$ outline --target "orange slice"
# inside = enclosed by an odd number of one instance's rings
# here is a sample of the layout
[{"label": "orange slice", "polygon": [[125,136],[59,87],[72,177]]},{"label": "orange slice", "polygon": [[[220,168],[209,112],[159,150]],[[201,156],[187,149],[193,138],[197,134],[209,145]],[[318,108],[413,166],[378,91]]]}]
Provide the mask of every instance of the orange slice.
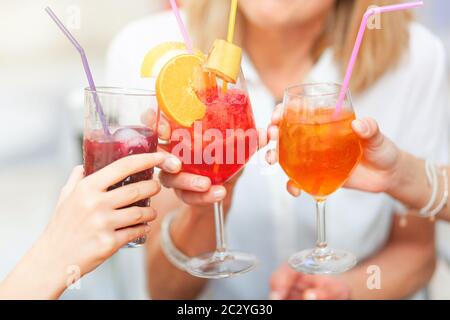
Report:
[{"label": "orange slice", "polygon": [[207,108],[197,95],[197,89],[205,89],[204,87],[198,88],[199,83],[208,83],[208,85],[214,86],[214,79],[209,76],[209,73],[203,71],[204,58],[191,54],[184,54],[172,58],[161,70],[156,82],[156,91],[159,106],[165,115],[173,121],[184,127],[191,127],[196,120],[201,120],[204,116]]},{"label": "orange slice", "polygon": [[[174,57],[183,54],[187,54],[188,52],[185,44],[181,42],[165,42],[158,45],[153,48],[147,53],[141,66],[141,77],[146,78],[152,77],[156,77],[159,73],[163,66],[170,60]],[[203,52],[196,50],[194,54],[204,58]]]}]

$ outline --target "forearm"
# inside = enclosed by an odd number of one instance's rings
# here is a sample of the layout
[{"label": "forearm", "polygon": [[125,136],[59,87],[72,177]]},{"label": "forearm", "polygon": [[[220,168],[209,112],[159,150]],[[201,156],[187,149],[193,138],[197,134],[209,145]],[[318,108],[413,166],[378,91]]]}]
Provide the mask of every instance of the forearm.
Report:
[{"label": "forearm", "polygon": [[[159,233],[152,243],[150,250],[148,266],[149,270],[149,287],[152,298],[157,299],[193,299],[197,297],[206,284],[206,280],[194,277],[174,266],[166,257],[161,248]],[[194,215],[190,212],[191,208],[188,207],[183,210],[173,222],[171,228],[171,233],[172,239],[176,247],[187,256],[191,257],[214,250],[215,243],[214,224],[214,217],[212,213],[212,207],[204,209],[211,212],[198,215]]]},{"label": "forearm", "polygon": [[57,299],[63,293],[66,288],[67,275],[64,265],[53,256],[49,249],[46,240],[42,238],[36,244],[26,255],[0,285],[0,300],[8,299],[9,300],[36,300]]},{"label": "forearm", "polygon": [[[418,210],[427,204],[431,197],[432,189],[427,179],[425,171],[425,161],[417,158],[403,151],[393,180],[396,181],[387,191],[389,195],[413,209]],[[438,215],[437,218],[443,220],[450,221],[450,206],[447,205]],[[442,199],[444,191],[443,183],[442,179],[438,179],[440,183],[436,199]],[[448,173],[450,168],[445,168]]]},{"label": "forearm", "polygon": [[425,171],[425,161],[417,158],[405,152],[402,152],[396,168],[394,176],[392,180],[393,182],[387,191],[387,193],[410,208],[419,209],[425,206],[430,199],[432,190],[428,183]]},{"label": "forearm", "polygon": [[[403,299],[410,296],[426,285],[433,275],[436,261],[434,243],[434,224],[421,218],[412,217],[408,219],[408,226],[404,228],[398,227],[399,222],[399,218],[394,219],[394,225],[395,233],[384,248],[375,256],[361,263],[357,267],[341,276],[344,281],[352,288],[352,299]],[[381,286],[379,289],[369,286],[375,278],[379,277]],[[369,266],[377,266],[380,274],[370,273]],[[417,231],[421,228],[422,232]]]}]

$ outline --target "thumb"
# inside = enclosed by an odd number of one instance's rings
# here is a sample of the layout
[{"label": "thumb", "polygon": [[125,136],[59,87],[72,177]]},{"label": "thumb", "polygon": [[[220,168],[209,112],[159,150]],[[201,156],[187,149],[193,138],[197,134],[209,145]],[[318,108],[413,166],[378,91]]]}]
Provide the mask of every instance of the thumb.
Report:
[{"label": "thumb", "polygon": [[400,154],[400,151],[396,145],[381,132],[376,121],[370,118],[359,120],[354,120],[352,123],[352,127],[355,133],[363,140],[364,150],[364,161],[375,168],[384,170],[393,169]]},{"label": "thumb", "polygon": [[74,168],[71,173],[68,180],[62,189],[60,195],[57,205],[61,203],[64,199],[66,199],[69,194],[73,191],[75,187],[78,183],[80,181],[84,178],[84,171],[83,166],[79,165]]},{"label": "thumb", "polygon": [[359,138],[361,138],[367,150],[371,150],[375,151],[380,148],[381,148],[385,140],[384,136],[379,129],[377,122],[371,118],[367,118],[363,119],[357,119],[352,122],[352,128]]}]

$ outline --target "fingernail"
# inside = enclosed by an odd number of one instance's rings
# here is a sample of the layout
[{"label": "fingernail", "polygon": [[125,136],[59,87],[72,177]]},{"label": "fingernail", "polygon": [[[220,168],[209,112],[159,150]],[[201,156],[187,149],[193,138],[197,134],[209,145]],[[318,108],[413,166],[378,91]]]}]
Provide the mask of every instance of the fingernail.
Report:
[{"label": "fingernail", "polygon": [[277,140],[278,138],[278,128],[273,126],[269,127],[269,135],[271,140]]},{"label": "fingernail", "polygon": [[317,294],[312,291],[306,291],[304,294],[304,300],[317,300]]},{"label": "fingernail", "polygon": [[225,196],[226,193],[225,190],[221,189],[219,189],[213,192],[214,198],[218,200],[222,200]]},{"label": "fingernail", "polygon": [[366,134],[368,131],[369,130],[368,127],[364,121],[358,120],[354,120],[353,123],[353,125],[357,132],[361,134]]},{"label": "fingernail", "polygon": [[176,172],[180,169],[181,165],[181,163],[179,159],[171,156],[172,157],[168,157],[164,162],[164,166],[168,171],[172,172]]},{"label": "fingernail", "polygon": [[270,292],[269,296],[269,300],[281,300],[282,297],[281,296],[278,292],[274,291],[272,292]]},{"label": "fingernail", "polygon": [[164,136],[167,132],[167,126],[163,125],[159,125],[158,130],[160,136]]}]

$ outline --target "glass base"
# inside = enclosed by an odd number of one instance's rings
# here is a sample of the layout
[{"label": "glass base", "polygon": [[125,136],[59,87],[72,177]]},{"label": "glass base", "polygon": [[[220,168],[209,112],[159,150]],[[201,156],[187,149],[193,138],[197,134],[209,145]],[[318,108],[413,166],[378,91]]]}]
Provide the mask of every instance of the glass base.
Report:
[{"label": "glass base", "polygon": [[215,252],[217,253],[208,253],[198,257],[195,257],[188,261],[186,265],[186,271],[192,275],[197,277],[209,279],[221,279],[246,273],[252,270],[257,266],[258,262],[257,258],[253,255],[239,252],[231,252],[221,253]]},{"label": "glass base", "polygon": [[121,248],[137,248],[141,247],[145,244],[146,240],[146,236],[142,236],[144,237],[141,237],[132,242],[128,243],[123,247]]},{"label": "glass base", "polygon": [[288,262],[291,267],[296,271],[308,274],[337,274],[345,272],[349,270],[355,266],[357,261],[356,257],[352,254],[348,252],[339,250],[334,250],[327,248],[321,249],[310,249],[299,252],[291,256]]}]

